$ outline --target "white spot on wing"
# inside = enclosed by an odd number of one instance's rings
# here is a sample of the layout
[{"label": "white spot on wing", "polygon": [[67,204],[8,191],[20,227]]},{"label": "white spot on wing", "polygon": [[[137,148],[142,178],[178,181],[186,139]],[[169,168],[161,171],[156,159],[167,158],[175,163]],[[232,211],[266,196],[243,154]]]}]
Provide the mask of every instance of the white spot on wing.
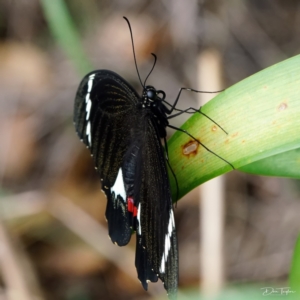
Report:
[{"label": "white spot on wing", "polygon": [[175,224],[173,211],[171,208],[169,219],[168,227],[168,231],[165,237],[164,251],[162,255],[160,270],[161,274],[165,272],[165,265],[167,261],[169,252],[171,247],[171,239],[173,231],[175,227]]},{"label": "white spot on wing", "polygon": [[88,86],[87,93],[89,94],[92,88],[93,80],[90,79],[88,82]]},{"label": "white spot on wing", "polygon": [[90,95],[89,91],[86,95],[85,100],[85,101],[87,104],[90,99]]},{"label": "white spot on wing", "polygon": [[161,263],[160,272],[163,273],[165,272],[165,263],[164,254],[163,254]]},{"label": "white spot on wing", "polygon": [[89,99],[86,106],[86,114],[87,112],[86,116],[86,120],[89,120],[90,114],[92,103],[93,102]]},{"label": "white spot on wing", "polygon": [[90,147],[91,145],[91,125],[90,121],[89,121],[86,128],[86,135],[88,136],[88,140]]},{"label": "white spot on wing", "polygon": [[173,228],[175,228],[175,223],[173,211],[172,209],[170,215]]},{"label": "white spot on wing", "polygon": [[138,234],[142,235],[141,234],[141,224],[140,220],[141,206],[141,202],[140,204],[139,202],[137,215],[138,225],[139,223],[138,228]]},{"label": "white spot on wing", "polygon": [[87,115],[86,116],[86,120],[88,120],[90,115],[90,111],[92,104],[92,102],[90,98],[90,93],[92,89],[93,83],[94,77],[95,79],[95,74],[93,74],[89,76],[87,92],[85,99],[86,105],[86,111]]},{"label": "white spot on wing", "polygon": [[126,199],[126,194],[123,179],[123,175],[121,167],[118,172],[117,178],[112,188],[111,187],[111,192],[113,192],[115,193],[115,197],[117,197],[119,194],[124,201],[125,203]]},{"label": "white spot on wing", "polygon": [[170,250],[171,243],[170,242],[170,237],[167,235],[166,234],[165,241],[165,250],[164,254],[166,258],[167,258],[169,250]]},{"label": "white spot on wing", "polygon": [[88,87],[87,92],[90,93],[92,89],[93,81],[95,77],[95,74],[93,74],[89,76]]}]

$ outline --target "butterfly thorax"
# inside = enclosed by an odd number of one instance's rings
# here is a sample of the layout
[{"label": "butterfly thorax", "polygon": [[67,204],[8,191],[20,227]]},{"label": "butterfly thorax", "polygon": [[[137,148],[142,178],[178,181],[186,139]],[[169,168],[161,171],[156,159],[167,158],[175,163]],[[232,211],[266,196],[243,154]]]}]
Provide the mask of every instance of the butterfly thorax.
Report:
[{"label": "butterfly thorax", "polygon": [[141,100],[141,105],[142,109],[146,109],[147,110],[157,126],[158,132],[161,138],[167,137],[166,136],[166,128],[169,123],[168,122],[167,116],[168,110],[166,106],[165,106],[163,102],[165,98],[165,94],[164,92],[160,90],[156,90],[153,86],[146,86],[144,89],[143,94]]}]

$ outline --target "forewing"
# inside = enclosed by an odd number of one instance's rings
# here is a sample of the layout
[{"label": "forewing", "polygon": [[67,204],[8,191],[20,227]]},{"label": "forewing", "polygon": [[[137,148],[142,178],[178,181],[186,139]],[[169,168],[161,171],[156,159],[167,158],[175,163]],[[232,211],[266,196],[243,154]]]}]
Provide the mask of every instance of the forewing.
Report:
[{"label": "forewing", "polygon": [[74,110],[74,121],[77,132],[80,138],[90,150],[103,183],[108,186],[113,186],[124,155],[130,144],[132,137],[132,131],[136,124],[136,106],[139,98],[135,91],[125,80],[115,73],[107,70],[99,70],[86,75],[79,87],[76,96]]},{"label": "forewing", "polygon": [[134,130],[138,118],[137,111],[137,106],[139,98],[136,92],[125,80],[115,73],[107,70],[99,70],[86,75],[80,84],[76,96],[74,108],[74,123],[79,137],[90,150],[93,157],[96,169],[100,176],[102,183],[102,187],[106,195],[108,200],[106,212],[109,228],[109,234],[113,242],[122,245],[127,244],[131,236],[131,227],[128,221],[127,199],[124,182],[122,168],[122,163],[126,152],[127,152],[134,137]]},{"label": "forewing", "polygon": [[142,163],[137,173],[135,187],[135,193],[134,197],[138,207],[137,218],[137,229],[136,264],[138,276],[146,290],[147,288],[147,281],[157,281],[157,277],[161,278],[170,297],[175,297],[177,292],[178,278],[178,258],[177,241],[173,211],[171,193],[166,164],[165,155],[156,127],[156,123],[152,121],[151,116],[145,119],[144,136],[144,140],[141,153],[142,159]]}]

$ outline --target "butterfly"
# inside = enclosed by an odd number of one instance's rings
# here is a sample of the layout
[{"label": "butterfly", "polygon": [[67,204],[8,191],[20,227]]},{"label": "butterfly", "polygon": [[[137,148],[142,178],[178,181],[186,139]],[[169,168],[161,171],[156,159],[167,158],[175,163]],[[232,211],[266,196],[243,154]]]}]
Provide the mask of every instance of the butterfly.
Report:
[{"label": "butterfly", "polygon": [[[166,138],[166,127],[176,128],[169,124],[168,119],[185,112],[189,113],[199,111],[192,108],[182,111],[175,108],[182,90],[200,91],[182,88],[172,106],[165,101],[166,94],[145,83],[153,68],[142,84],[137,66],[130,22],[124,17],[130,29],[134,58],[137,71],[143,89],[141,97],[136,91],[126,80],[119,75],[109,70],[97,70],[86,75],[81,82],[76,94],[74,109],[74,122],[77,134],[90,151],[102,183],[102,188],[107,197],[106,218],[108,222],[108,231],[112,242],[120,246],[126,245],[130,240],[133,232],[136,232],[136,252],[135,263],[138,277],[146,291],[148,287],[148,282],[155,282],[161,279],[170,298],[176,298],[178,282],[178,251],[176,231],[170,186],[167,167],[169,165]],[[165,149],[160,141],[164,141]]]},{"label": "butterfly", "polygon": [[80,84],[76,95],[74,111],[74,123],[79,137],[90,150],[102,182],[102,188],[106,195],[107,199],[106,217],[108,222],[108,231],[112,242],[120,246],[126,245],[131,239],[132,231],[136,231],[136,257],[135,262],[139,280],[147,291],[148,281],[155,282],[160,278],[164,283],[165,288],[169,295],[175,295],[177,291],[178,279],[178,251],[172,200],[164,149],[160,139],[166,137],[167,115],[170,111],[162,101],[165,95],[151,86],[145,86],[142,95],[138,95],[134,88],[119,75],[109,70],[97,70],[86,75]]}]

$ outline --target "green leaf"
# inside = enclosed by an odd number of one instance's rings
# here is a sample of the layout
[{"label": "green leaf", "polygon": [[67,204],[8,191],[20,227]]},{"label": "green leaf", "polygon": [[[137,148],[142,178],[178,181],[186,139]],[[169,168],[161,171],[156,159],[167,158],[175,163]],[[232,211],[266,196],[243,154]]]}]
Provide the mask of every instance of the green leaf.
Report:
[{"label": "green leaf", "polygon": [[269,176],[276,176],[294,178],[300,178],[300,148],[294,150],[283,152],[279,154],[272,156],[266,158],[244,166],[238,169],[249,173]]},{"label": "green leaf", "polygon": [[[300,148],[300,135],[297,129],[300,128],[300,97],[299,93],[300,79],[300,56],[298,55],[270,67],[247,78],[222,92],[202,107],[202,111],[226,130],[229,134],[225,134],[222,130],[201,114],[195,113],[181,128],[186,130],[213,152],[230,162],[236,169],[247,170],[246,166],[259,161],[282,153]],[[228,164],[196,143],[187,134],[177,131],[168,141],[170,163],[179,183],[179,198],[205,181],[232,170]],[[296,150],[291,157],[289,166],[293,168],[290,173],[296,173],[298,157]],[[174,176],[170,175],[172,189],[174,196],[176,191]],[[252,172],[258,174],[264,171],[252,168]],[[273,171],[272,175],[280,175],[285,172]],[[285,159],[289,160],[289,154],[286,154]],[[198,148],[193,152],[189,153],[194,148]],[[188,150],[188,156],[184,150]]]},{"label": "green leaf", "polygon": [[300,291],[300,236],[299,236],[295,246],[295,248],[292,260],[291,268],[289,276],[289,280],[291,288],[297,292],[299,295]]}]

